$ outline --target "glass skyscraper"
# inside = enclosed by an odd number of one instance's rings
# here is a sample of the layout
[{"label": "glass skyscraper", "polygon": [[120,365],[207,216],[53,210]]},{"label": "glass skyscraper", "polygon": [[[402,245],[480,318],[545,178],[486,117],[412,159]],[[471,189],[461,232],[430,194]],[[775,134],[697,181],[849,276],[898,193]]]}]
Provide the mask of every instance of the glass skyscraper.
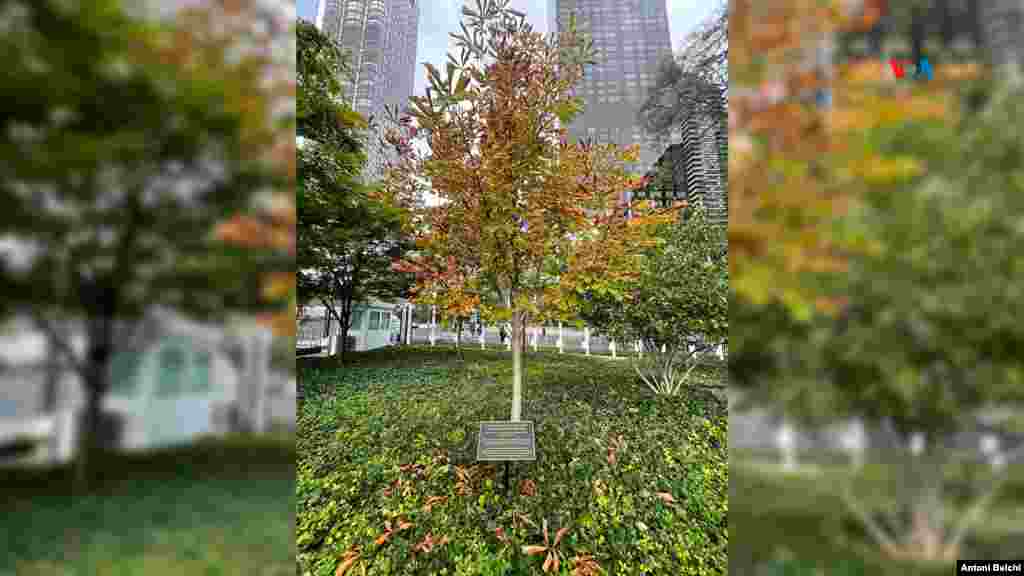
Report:
[{"label": "glass skyscraper", "polygon": [[664,146],[646,135],[637,119],[637,113],[656,78],[657,66],[661,59],[672,54],[666,0],[548,0],[548,30],[561,32],[568,24],[570,15],[576,13],[577,28],[588,33],[597,52],[597,64],[589,67],[582,82],[576,88],[577,94],[585,100],[585,110],[569,127],[570,136],[578,139],[592,138],[602,143],[615,143],[621,146],[641,145],[640,163],[634,170],[641,174],[647,171],[662,153]]},{"label": "glass skyscraper", "polygon": [[[418,0],[318,0],[316,27],[348,54],[352,78],[344,80],[345,94],[350,106],[365,117],[381,118],[385,106],[406,107],[408,99],[413,93],[416,64],[418,21]],[[380,159],[375,150],[375,137],[371,136],[368,148],[369,163],[365,176],[372,180],[380,175]]]}]

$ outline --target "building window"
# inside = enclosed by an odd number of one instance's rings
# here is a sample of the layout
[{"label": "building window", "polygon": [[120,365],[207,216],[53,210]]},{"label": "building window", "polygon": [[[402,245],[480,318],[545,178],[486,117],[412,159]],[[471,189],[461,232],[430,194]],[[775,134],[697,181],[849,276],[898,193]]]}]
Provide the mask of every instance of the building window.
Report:
[{"label": "building window", "polygon": [[111,363],[110,372],[110,393],[116,395],[125,396],[129,396],[134,394],[136,390],[136,369],[138,361],[138,354],[127,352],[123,352],[114,357]]},{"label": "building window", "polygon": [[211,356],[208,352],[202,351],[196,354],[195,359],[195,367],[196,377],[193,383],[193,392],[208,392],[210,388]]},{"label": "building window", "polygon": [[183,377],[186,362],[184,350],[177,346],[167,346],[160,351],[159,360],[159,370],[156,394],[160,397],[171,397],[180,395],[182,391]]}]

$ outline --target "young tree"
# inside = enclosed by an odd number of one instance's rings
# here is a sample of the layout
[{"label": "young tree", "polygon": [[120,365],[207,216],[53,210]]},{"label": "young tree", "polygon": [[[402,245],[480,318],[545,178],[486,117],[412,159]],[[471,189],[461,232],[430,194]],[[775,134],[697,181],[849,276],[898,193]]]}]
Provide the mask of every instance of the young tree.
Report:
[{"label": "young tree", "polygon": [[[224,280],[255,272],[246,265],[246,256],[229,251],[212,234],[217,223],[251,206],[260,193],[289,186],[288,172],[270,162],[273,128],[262,76],[251,73],[256,67],[246,58],[232,62],[223,49],[196,50],[188,30],[135,21],[123,15],[116,1],[5,3],[8,22],[18,33],[4,35],[0,42],[8,61],[7,80],[0,86],[7,129],[0,139],[0,200],[6,208],[0,220],[3,233],[35,251],[27,265],[3,268],[4,299],[17,311],[29,315],[54,342],[59,355],[80,375],[87,401],[78,460],[79,479],[85,480],[99,422],[101,401],[108,388],[108,364],[119,342],[132,336],[121,332],[152,305],[163,304],[215,318],[252,303]],[[64,328],[66,319],[84,324],[84,352]]]},{"label": "young tree", "polygon": [[[1024,239],[1018,222],[1023,209],[1019,158],[1024,150],[1024,140],[1018,132],[1001,128],[1020,122],[1020,89],[998,97],[986,111],[968,119],[961,130],[916,122],[888,139],[883,152],[899,149],[923,158],[929,172],[906,186],[870,194],[864,207],[847,218],[878,243],[876,253],[851,257],[847,274],[824,279],[821,291],[841,303],[836,318],[821,315],[802,323],[780,308],[735,319],[745,328],[737,333],[750,341],[731,362],[736,364],[733,381],[765,401],[783,405],[788,413],[816,423],[853,415],[870,422],[891,424],[907,447],[917,437],[923,449],[899,463],[904,488],[897,496],[909,511],[907,517],[883,527],[871,511],[851,493],[845,494],[849,510],[861,521],[882,552],[893,558],[925,561],[961,559],[964,539],[983,517],[1006,475],[1005,467],[977,491],[977,500],[954,518],[943,515],[948,508],[945,475],[950,463],[960,458],[949,444],[954,435],[975,425],[978,415],[997,406],[1012,407],[1024,402],[1024,364],[1018,351],[1024,343],[1024,332],[1017,321],[1023,304],[1017,294],[1024,272],[1015,248]],[[1024,455],[1020,446],[1009,454]]]},{"label": "young tree", "polygon": [[[445,76],[427,64],[430,86],[425,96],[412,97],[410,114],[423,134],[430,153],[421,157],[398,128],[389,129],[389,139],[400,155],[398,169],[392,169],[386,193],[408,207],[419,201],[420,177],[429,181],[431,191],[441,202],[436,210],[413,209],[420,259],[453,259],[456,264],[446,274],[472,274],[468,281],[499,289],[513,324],[513,396],[511,420],[521,419],[523,327],[528,316],[538,314],[536,294],[556,290],[566,299],[579,287],[607,283],[635,273],[636,251],[645,244],[649,225],[661,221],[637,207],[634,220],[627,225],[620,196],[636,182],[624,169],[624,162],[635,160],[636,150],[625,153],[615,147],[568,143],[564,127],[582,106],[571,92],[590,56],[574,30],[549,40],[531,30],[523,15],[507,8],[507,0],[478,0],[476,9],[464,8],[463,34],[453,34],[462,56],[450,55]],[[543,277],[552,262],[560,263],[559,286],[543,286]],[[422,294],[440,288],[441,279],[434,275],[420,281]],[[472,262],[476,269],[458,263]]]},{"label": "young tree", "polygon": [[589,295],[583,307],[583,318],[620,342],[642,341],[645,353],[644,360],[634,360],[634,368],[645,384],[657,394],[675,395],[686,385],[702,354],[723,341],[728,336],[728,254],[723,248],[725,230],[706,220],[701,209],[686,209],[684,221],[666,225],[659,246],[652,249],[641,266],[639,278],[624,283],[620,292],[626,297],[619,298],[605,294]]},{"label": "young tree", "polygon": [[344,102],[338,75],[346,71],[344,59],[332,42],[307,22],[300,21],[297,28],[298,100],[298,136],[304,140],[299,152],[299,180],[298,201],[300,226],[298,232],[298,287],[304,301],[319,299],[339,325],[341,359],[344,363],[349,342],[346,336],[352,323],[354,304],[371,296],[386,298],[405,292],[405,275],[392,271],[392,261],[406,248],[400,235],[401,219],[398,210],[370,196],[368,187],[361,183],[360,174],[365,165],[364,145],[358,132],[366,122]]}]

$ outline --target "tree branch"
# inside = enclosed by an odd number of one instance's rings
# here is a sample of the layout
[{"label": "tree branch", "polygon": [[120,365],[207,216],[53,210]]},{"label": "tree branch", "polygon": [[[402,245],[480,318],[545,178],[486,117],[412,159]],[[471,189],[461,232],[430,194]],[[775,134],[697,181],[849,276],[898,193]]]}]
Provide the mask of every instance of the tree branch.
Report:
[{"label": "tree branch", "polygon": [[80,375],[85,376],[85,365],[75,354],[68,341],[38,312],[32,312],[32,318],[35,324],[48,336],[49,340],[57,346],[58,352],[62,354],[70,366]]},{"label": "tree branch", "polygon": [[895,550],[897,547],[893,541],[870,516],[853,494],[849,485],[847,483],[842,490],[841,495],[844,503],[851,512],[859,518],[865,528],[876,542],[884,549],[888,551]]},{"label": "tree branch", "polygon": [[981,517],[999,491],[1009,475],[1003,469],[988,491],[979,496],[975,501],[968,509],[954,531],[951,539],[947,545],[947,550],[956,550],[960,545],[967,532]]}]

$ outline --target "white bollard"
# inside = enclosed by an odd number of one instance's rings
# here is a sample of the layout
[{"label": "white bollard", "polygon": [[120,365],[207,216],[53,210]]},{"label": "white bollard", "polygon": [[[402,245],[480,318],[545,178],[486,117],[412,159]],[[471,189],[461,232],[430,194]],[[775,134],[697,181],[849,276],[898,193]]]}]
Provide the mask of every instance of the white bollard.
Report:
[{"label": "white bollard", "polygon": [[612,353],[612,358],[617,358],[616,351],[616,345],[614,340],[612,340],[610,344],[610,348]]},{"label": "white bollard", "polygon": [[485,329],[481,329],[479,336],[479,341],[481,349],[481,350],[485,350],[486,349],[485,344]]},{"label": "white bollard", "polygon": [[77,436],[78,432],[78,415],[74,409],[70,408],[66,408],[56,413],[55,431],[56,437],[53,458],[56,462],[63,464],[69,462],[74,458],[78,440]]},{"label": "white bollard", "polygon": [[538,352],[539,329],[535,327],[533,331],[533,346],[534,352]]},{"label": "white bollard", "polygon": [[863,421],[858,419],[850,423],[842,437],[843,446],[850,456],[851,460],[851,465],[854,469],[858,470],[862,468],[864,463],[864,455],[866,447],[866,436]]},{"label": "white bollard", "polygon": [[564,353],[563,327],[562,322],[559,322],[559,327],[558,346],[559,354]]},{"label": "white bollard", "polygon": [[996,471],[1000,471],[1005,465],[1005,456],[1001,451],[999,438],[995,435],[990,433],[984,435],[980,440],[980,448],[984,456],[987,457],[991,465]]},{"label": "white bollard", "polygon": [[910,439],[909,447],[911,452],[914,456],[919,456],[923,453],[925,446],[925,439],[923,433],[914,433]]},{"label": "white bollard", "polygon": [[584,343],[585,352],[588,357],[590,354],[590,344],[589,342],[590,338],[589,331],[589,327],[585,327],[584,340],[583,345]]},{"label": "white bollard", "polygon": [[725,358],[724,349],[724,345],[720,344],[717,347],[717,354],[720,360],[724,360]]},{"label": "white bollard", "polygon": [[776,437],[777,445],[780,450],[783,468],[787,471],[792,471],[796,469],[797,463],[795,446],[796,442],[794,431],[788,422],[784,421],[779,429]]},{"label": "white bollard", "polygon": [[636,345],[636,350],[640,359],[644,358],[643,357],[643,343],[639,340],[637,340]]},{"label": "white bollard", "polygon": [[436,306],[432,306],[431,322],[430,341],[431,346],[435,346],[436,340]]}]

